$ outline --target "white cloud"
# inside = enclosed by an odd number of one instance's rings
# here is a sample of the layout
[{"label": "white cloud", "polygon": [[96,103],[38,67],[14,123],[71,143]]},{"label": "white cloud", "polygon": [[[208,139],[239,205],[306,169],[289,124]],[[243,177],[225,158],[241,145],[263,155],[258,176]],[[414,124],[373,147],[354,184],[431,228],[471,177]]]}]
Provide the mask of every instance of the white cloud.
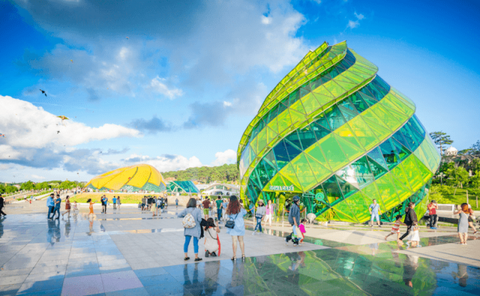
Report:
[{"label": "white cloud", "polygon": [[227,101],[224,101],[223,103],[224,107],[231,107],[232,105],[232,103]]},{"label": "white cloud", "polygon": [[45,177],[33,174],[32,173],[31,177],[38,180],[44,180],[45,178]]},{"label": "white cloud", "polygon": [[269,24],[272,22],[272,18],[270,17],[269,17],[262,15],[261,20],[262,24],[268,25]]},{"label": "white cloud", "polygon": [[[63,120],[52,114],[28,102],[7,96],[0,96],[0,105],[4,111],[0,119],[0,130],[6,135],[0,143],[16,148],[43,148],[52,145],[57,149],[63,149],[64,146],[73,146],[98,140],[103,140],[121,137],[140,137],[140,131],[114,124],[105,124],[99,127],[90,127],[71,118],[70,120]],[[60,115],[68,115],[66,114],[57,114]]]},{"label": "white cloud", "polygon": [[348,23],[347,27],[348,27],[352,29],[357,27],[358,25],[359,27],[359,21],[355,21],[349,20]]},{"label": "white cloud", "polygon": [[235,151],[231,149],[228,149],[223,152],[217,152],[215,155],[216,159],[212,163],[212,165],[217,166],[225,164],[231,164],[236,162],[237,156],[236,158],[236,153]]},{"label": "white cloud", "polygon": [[361,20],[365,18],[363,14],[357,14],[355,11],[354,14],[358,20]]},{"label": "white cloud", "polygon": [[183,91],[180,89],[174,88],[170,88],[165,84],[166,80],[165,78],[161,78],[157,75],[155,78],[151,80],[150,85],[151,88],[156,92],[164,95],[170,99],[175,99],[175,98],[183,95]]},{"label": "white cloud", "polygon": [[359,26],[360,25],[360,21],[364,19],[366,17],[362,14],[358,14],[357,12],[354,12],[354,13],[356,20],[350,20],[348,21],[347,28],[349,28],[353,29]]},{"label": "white cloud", "polygon": [[189,158],[185,157],[181,155],[168,155],[168,154],[155,157],[144,156],[135,154],[133,154],[124,160],[124,161],[130,164],[138,164],[143,163],[151,165],[158,169],[161,172],[171,171],[182,170],[193,167],[198,167],[203,166],[201,162],[197,157],[193,156]]}]

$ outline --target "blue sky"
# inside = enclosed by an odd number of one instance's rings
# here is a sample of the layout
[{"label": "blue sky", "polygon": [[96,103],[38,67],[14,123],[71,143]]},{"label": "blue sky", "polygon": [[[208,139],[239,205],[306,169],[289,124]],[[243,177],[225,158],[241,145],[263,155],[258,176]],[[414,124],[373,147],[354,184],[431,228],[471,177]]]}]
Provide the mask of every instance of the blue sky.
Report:
[{"label": "blue sky", "polygon": [[[47,1],[0,1],[0,31],[2,43],[0,50],[0,133],[5,134],[0,140],[0,182],[53,179],[88,180],[95,175],[117,167],[141,162],[152,164],[161,171],[176,170],[194,166],[233,163],[240,137],[270,90],[308,51],[326,41],[332,44],[345,40],[351,48],[378,66],[380,76],[415,102],[419,118],[429,131],[443,130],[452,136],[456,148],[464,150],[480,139],[479,125],[480,62],[475,53],[479,47],[480,7],[479,1],[307,1],[130,1],[56,0]],[[57,115],[65,115],[71,119],[63,122]],[[38,89],[46,90],[48,97],[44,96]]]}]

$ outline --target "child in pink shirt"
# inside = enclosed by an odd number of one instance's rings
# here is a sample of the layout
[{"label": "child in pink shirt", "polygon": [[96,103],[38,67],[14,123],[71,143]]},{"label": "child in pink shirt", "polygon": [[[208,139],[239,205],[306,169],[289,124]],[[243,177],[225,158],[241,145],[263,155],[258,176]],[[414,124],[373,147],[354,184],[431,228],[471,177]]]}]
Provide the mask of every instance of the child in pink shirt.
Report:
[{"label": "child in pink shirt", "polygon": [[302,245],[305,236],[304,235],[306,232],[305,226],[307,221],[306,219],[302,219],[301,222],[301,224],[299,226],[300,232],[302,236],[302,240],[301,238],[300,242]]}]

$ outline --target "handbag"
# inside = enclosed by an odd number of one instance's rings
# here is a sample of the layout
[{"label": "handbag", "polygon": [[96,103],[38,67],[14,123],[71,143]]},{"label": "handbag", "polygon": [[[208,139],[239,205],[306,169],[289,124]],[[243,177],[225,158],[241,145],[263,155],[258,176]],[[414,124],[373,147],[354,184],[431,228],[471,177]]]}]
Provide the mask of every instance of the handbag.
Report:
[{"label": "handbag", "polygon": [[230,220],[229,220],[225,223],[225,227],[231,229],[233,229],[235,226],[235,221],[233,221],[237,218],[238,214],[237,212],[237,216],[236,214],[235,219],[230,218]]}]

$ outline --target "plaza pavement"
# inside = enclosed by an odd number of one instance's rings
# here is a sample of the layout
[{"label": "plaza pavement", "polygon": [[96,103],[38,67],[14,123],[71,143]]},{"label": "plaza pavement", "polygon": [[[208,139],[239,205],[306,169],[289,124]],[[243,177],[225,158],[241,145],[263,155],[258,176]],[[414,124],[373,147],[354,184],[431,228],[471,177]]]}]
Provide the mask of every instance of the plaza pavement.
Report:
[{"label": "plaza pavement", "polygon": [[[478,295],[480,286],[480,242],[473,236],[466,247],[459,245],[453,227],[434,232],[421,229],[421,248],[409,248],[383,239],[391,227],[373,228],[345,225],[327,226],[309,225],[304,245],[297,247],[285,244],[284,237],[290,230],[284,221],[275,223],[261,234],[252,235],[252,219],[246,219],[247,230],[245,236],[246,260],[231,261],[232,252],[231,239],[223,227],[219,236],[222,246],[221,257],[204,258],[203,239],[200,244],[200,256],[205,260],[200,263],[183,262],[183,230],[180,219],[176,218],[177,210],[172,206],[159,217],[152,217],[150,212],[141,212],[137,207],[124,205],[118,210],[108,209],[107,214],[100,214],[100,206],[95,206],[96,218],[91,220],[86,219],[87,207],[80,207],[80,212],[69,219],[52,221],[46,220],[45,200],[32,203],[19,202],[8,205],[6,209],[8,216],[0,221],[0,295],[294,295],[417,295],[438,295],[447,293],[455,295]],[[237,257],[242,255],[238,248]]]}]

